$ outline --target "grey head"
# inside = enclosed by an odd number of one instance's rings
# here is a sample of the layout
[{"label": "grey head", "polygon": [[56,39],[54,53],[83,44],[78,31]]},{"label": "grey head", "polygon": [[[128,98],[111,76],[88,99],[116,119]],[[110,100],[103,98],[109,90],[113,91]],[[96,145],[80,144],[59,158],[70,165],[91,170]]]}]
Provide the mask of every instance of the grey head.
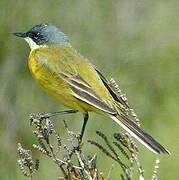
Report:
[{"label": "grey head", "polygon": [[69,38],[62,32],[56,27],[50,24],[44,23],[36,25],[35,26],[30,29],[30,30],[26,32],[15,33],[13,34],[19,37],[24,38],[29,44],[31,48],[31,49],[35,46],[37,46],[47,44],[64,44],[69,43]]}]

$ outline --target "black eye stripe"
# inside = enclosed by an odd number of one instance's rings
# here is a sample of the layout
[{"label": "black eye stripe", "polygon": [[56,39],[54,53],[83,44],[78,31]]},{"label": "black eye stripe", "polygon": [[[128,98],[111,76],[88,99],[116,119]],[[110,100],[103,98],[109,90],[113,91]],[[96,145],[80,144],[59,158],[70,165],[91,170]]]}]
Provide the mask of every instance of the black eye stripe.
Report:
[{"label": "black eye stripe", "polygon": [[34,39],[38,39],[38,35],[34,35],[33,39],[34,37]]},{"label": "black eye stripe", "polygon": [[28,32],[27,34],[29,35],[27,36],[33,39],[36,40],[39,38],[40,34],[39,32]]},{"label": "black eye stripe", "polygon": [[39,45],[44,43],[48,41],[48,38],[45,36],[43,36],[45,35],[39,32],[34,31],[30,31],[28,32],[27,33],[27,37],[31,38],[35,43]]}]

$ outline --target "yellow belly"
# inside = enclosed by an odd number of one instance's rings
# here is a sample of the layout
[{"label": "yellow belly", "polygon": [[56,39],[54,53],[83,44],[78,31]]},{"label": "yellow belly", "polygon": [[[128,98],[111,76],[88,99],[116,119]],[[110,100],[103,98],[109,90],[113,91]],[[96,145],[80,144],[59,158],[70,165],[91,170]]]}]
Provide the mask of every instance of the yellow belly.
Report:
[{"label": "yellow belly", "polygon": [[39,63],[37,61],[34,57],[33,55],[30,55],[28,62],[28,65],[31,73],[33,77],[49,95],[53,96],[59,103],[63,105],[79,111],[85,112],[90,111],[98,111],[98,110],[88,104],[77,99],[73,96],[73,92],[68,84],[59,76],[55,74],[50,72],[47,68],[45,68]]}]

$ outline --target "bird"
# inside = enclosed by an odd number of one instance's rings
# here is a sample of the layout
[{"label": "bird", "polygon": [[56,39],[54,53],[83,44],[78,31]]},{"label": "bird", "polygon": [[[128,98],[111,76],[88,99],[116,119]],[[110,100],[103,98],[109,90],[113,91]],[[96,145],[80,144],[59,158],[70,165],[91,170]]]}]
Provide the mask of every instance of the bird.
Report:
[{"label": "bird", "polygon": [[82,137],[91,111],[96,113],[107,116],[114,121],[125,130],[133,137],[151,151],[156,154],[170,154],[170,152],[156,140],[152,136],[147,133],[135,122],[133,118],[124,111],[125,108],[129,108],[128,105],[122,97],[118,95],[116,91],[111,87],[110,82],[90,61],[79,53],[72,45],[68,36],[55,26],[49,23],[42,23],[34,26],[29,30],[25,32],[17,32],[13,34],[16,36],[22,38],[28,43],[31,49],[28,60],[28,66],[33,77],[48,94],[52,96],[61,104],[71,109],[61,112],[64,114],[80,112],[84,114],[84,121],[81,133]]}]

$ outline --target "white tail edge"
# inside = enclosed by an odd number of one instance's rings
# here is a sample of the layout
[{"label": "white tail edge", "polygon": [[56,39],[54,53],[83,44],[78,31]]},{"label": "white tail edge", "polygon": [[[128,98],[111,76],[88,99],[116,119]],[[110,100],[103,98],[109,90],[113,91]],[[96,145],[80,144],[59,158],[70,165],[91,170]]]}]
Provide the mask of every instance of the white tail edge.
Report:
[{"label": "white tail edge", "polygon": [[[147,148],[151,151],[156,154],[159,154],[159,152],[158,152],[154,149],[151,147],[144,141],[138,136],[130,129],[124,124],[115,116],[111,115],[109,115],[111,119],[112,119],[125,130],[132,136]],[[171,154],[167,151],[166,149],[166,153]]]}]

